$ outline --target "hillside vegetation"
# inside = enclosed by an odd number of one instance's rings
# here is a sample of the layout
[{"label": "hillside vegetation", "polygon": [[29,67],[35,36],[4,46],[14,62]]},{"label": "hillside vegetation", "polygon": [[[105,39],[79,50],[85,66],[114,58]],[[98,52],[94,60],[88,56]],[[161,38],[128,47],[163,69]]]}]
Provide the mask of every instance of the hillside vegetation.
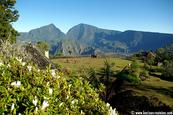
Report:
[{"label": "hillside vegetation", "polygon": [[63,52],[64,55],[69,55],[69,52],[67,51],[73,51],[72,55],[86,55],[94,53],[101,53],[101,52],[100,50],[93,47],[83,46],[78,42],[74,41],[76,40],[69,39],[71,40],[61,40],[58,44],[56,48],[56,52],[55,50],[54,55],[58,54]]}]

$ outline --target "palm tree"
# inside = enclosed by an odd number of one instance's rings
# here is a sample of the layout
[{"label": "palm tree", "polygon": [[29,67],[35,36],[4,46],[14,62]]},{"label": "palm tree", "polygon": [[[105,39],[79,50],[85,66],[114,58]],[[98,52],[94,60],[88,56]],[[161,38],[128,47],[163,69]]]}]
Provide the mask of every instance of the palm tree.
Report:
[{"label": "palm tree", "polygon": [[106,97],[105,101],[107,102],[108,96],[108,92],[109,82],[109,78],[111,71],[110,70],[115,64],[116,63],[112,63],[105,58],[104,63],[105,68],[104,69],[106,77],[107,80],[105,81],[107,82],[106,85]]},{"label": "palm tree", "polygon": [[88,70],[89,75],[88,82],[89,80],[91,85],[92,84],[95,88],[99,88],[100,82],[99,78],[97,76],[97,72],[96,74],[95,68],[90,67]]}]

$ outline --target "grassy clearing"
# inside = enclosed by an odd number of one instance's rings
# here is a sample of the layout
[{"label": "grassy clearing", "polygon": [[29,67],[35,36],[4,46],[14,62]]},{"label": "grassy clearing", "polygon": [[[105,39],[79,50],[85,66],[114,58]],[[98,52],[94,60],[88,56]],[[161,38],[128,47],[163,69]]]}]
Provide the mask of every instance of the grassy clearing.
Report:
[{"label": "grassy clearing", "polygon": [[[69,62],[68,64],[67,61],[67,59],[52,59],[53,64],[54,63],[58,63],[62,65],[62,68],[69,67],[67,68],[71,68],[71,70],[76,71],[78,71],[79,67],[83,66],[83,64],[86,68],[91,67],[95,67],[96,69],[97,70],[98,70],[103,67],[104,67],[103,63],[104,64],[103,60],[104,62],[104,58],[78,58],[76,59],[77,61],[75,64],[74,61],[75,58],[70,58],[69,60],[68,58]],[[110,60],[110,61],[115,63],[114,67],[112,69],[117,71],[119,70],[123,70],[121,69],[128,65],[128,63],[130,63],[132,62],[128,60],[124,60],[117,58],[111,58],[107,59]]]},{"label": "grassy clearing", "polygon": [[[153,73],[149,74],[150,79],[147,81],[142,81],[142,83],[138,84],[128,84],[125,86],[125,90],[132,90],[142,96],[143,95],[147,96],[145,97],[155,96],[161,101],[167,105],[169,105],[173,110],[173,82],[160,79],[158,76],[162,74],[159,72],[151,72]],[[52,59],[53,64],[54,63],[58,63],[62,65],[62,68],[66,67],[71,68],[71,70],[75,71],[79,72],[78,71],[81,66],[83,66],[86,68],[90,67],[88,66],[94,67],[97,69],[95,70],[100,70],[100,68],[104,67],[104,62],[103,64],[104,58],[80,58],[76,59],[78,63],[74,63],[74,59],[72,58],[70,58],[68,64],[66,59]],[[112,68],[115,72],[116,73],[121,70],[130,63],[131,63],[131,61],[117,58],[109,58],[110,61],[115,63],[114,67]],[[138,61],[139,67],[139,72],[143,71],[144,69],[142,68],[144,64],[142,61]],[[156,66],[152,66],[152,68],[157,68]]]}]

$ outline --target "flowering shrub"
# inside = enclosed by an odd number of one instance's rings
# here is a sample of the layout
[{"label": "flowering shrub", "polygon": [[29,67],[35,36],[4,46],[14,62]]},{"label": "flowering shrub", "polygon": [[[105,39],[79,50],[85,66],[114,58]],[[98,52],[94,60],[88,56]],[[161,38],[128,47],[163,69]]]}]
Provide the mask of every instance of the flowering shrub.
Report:
[{"label": "flowering shrub", "polygon": [[47,68],[47,70],[39,70],[37,65],[32,65],[32,63],[26,62],[22,62],[22,59],[14,57],[4,63],[0,59],[0,103],[1,107],[0,110],[0,114],[45,114],[84,114],[82,115],[89,114],[107,114],[116,115],[115,109],[113,110],[109,103],[102,102],[99,98],[99,93],[103,91],[104,87],[101,83],[99,89],[93,89],[88,81],[82,82],[82,78],[73,78],[68,81],[66,79],[62,74],[54,70],[50,70],[50,67]]},{"label": "flowering shrub", "polygon": [[0,39],[0,54],[5,55],[4,57],[1,57],[3,61],[6,61],[11,58],[15,56],[15,57],[19,57],[20,56],[24,61],[28,60],[29,62],[32,58],[32,55],[31,54],[26,52],[24,47],[13,47],[13,46],[10,42],[10,40],[2,41],[4,40]]}]

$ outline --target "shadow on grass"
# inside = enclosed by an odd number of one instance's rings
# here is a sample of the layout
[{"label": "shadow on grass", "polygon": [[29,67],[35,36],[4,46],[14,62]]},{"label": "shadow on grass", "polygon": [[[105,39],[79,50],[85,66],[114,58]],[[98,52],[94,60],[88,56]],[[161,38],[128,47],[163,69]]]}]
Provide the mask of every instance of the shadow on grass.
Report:
[{"label": "shadow on grass", "polygon": [[136,111],[140,112],[145,111],[152,111],[156,112],[161,111],[171,111],[172,109],[168,106],[159,100],[158,98],[154,97],[147,98],[146,96],[127,95],[125,95],[127,91],[119,93],[118,94],[114,96],[110,99],[109,98],[109,102],[113,108],[116,108],[120,114],[125,115],[131,115],[131,111]]},{"label": "shadow on grass", "polygon": [[[136,111],[140,112],[145,111],[150,111],[154,112],[163,111],[169,111],[173,110],[173,108],[172,108],[161,101],[155,96],[148,97],[144,96],[139,96],[137,92],[132,90],[124,90],[124,91],[118,93],[110,98],[108,102],[115,108],[119,111],[120,115],[131,115],[131,111]],[[126,89],[126,87],[132,87],[130,88],[144,91],[154,92],[167,96],[171,98],[173,98],[173,87],[165,88],[164,88],[160,86],[150,86],[142,84],[127,84],[126,83],[125,88]]]},{"label": "shadow on grass", "polygon": [[151,75],[155,77],[157,77],[163,80],[172,81],[173,81],[173,77],[165,77],[161,75],[158,75],[154,73],[149,72],[149,75]]},{"label": "shadow on grass", "polygon": [[117,66],[115,67],[120,68],[121,68],[123,67]]},{"label": "shadow on grass", "polygon": [[169,97],[173,98],[173,87],[169,87],[168,89],[166,88],[160,87],[162,86],[158,86],[152,87],[154,86],[148,86],[143,84],[141,85],[129,84],[125,86],[130,87],[132,87],[139,90],[146,91],[150,91],[148,90],[154,91],[160,94],[162,94],[166,96],[171,96]]},{"label": "shadow on grass", "polygon": [[151,89],[156,91],[157,93],[162,94],[167,96],[171,96],[169,97],[173,98],[173,91],[167,89],[162,87],[148,87]]}]

